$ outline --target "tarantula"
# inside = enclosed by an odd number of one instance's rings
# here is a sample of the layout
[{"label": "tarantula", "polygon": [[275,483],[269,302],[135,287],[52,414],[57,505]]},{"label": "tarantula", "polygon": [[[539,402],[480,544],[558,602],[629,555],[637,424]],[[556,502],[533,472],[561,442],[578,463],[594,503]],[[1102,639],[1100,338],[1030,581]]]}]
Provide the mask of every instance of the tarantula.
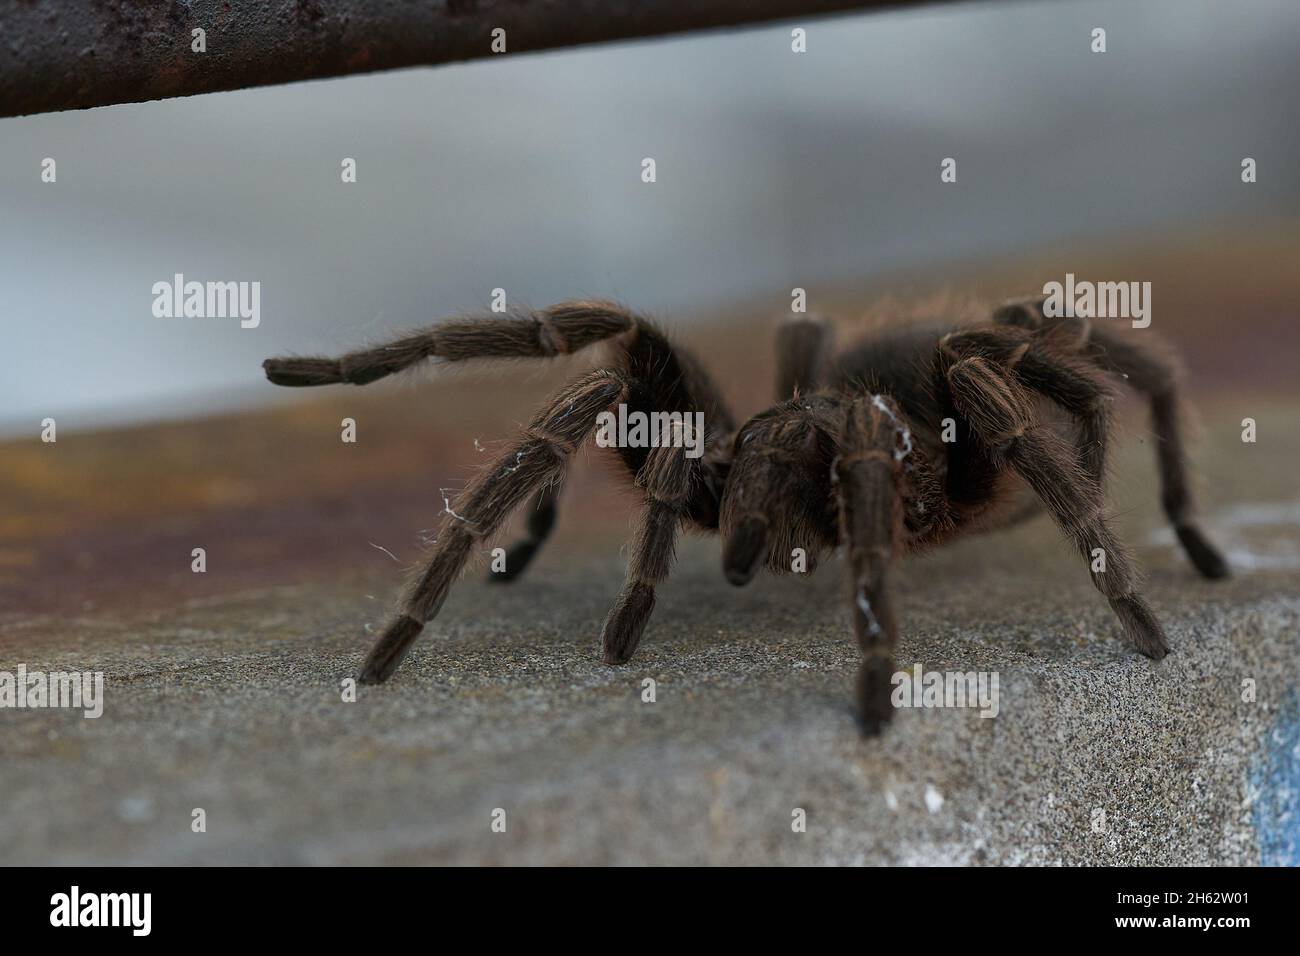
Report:
[{"label": "tarantula", "polygon": [[370,685],[389,679],[443,603],[470,556],[531,493],[526,536],[507,552],[505,580],[518,576],[552,530],[565,463],[608,411],[704,413],[704,453],[690,458],[680,446],[614,448],[644,500],[621,592],[603,625],[603,660],[618,665],[632,658],[673,561],[677,534],[684,526],[721,534],[724,576],[735,586],[748,583],[762,563],[775,574],[790,571],[793,549],[803,548],[810,571],[824,552],[843,544],[847,554],[854,630],[863,655],[856,688],[860,718],[867,733],[878,733],[891,714],[890,693],[897,625],[889,578],[892,560],[971,532],[1004,526],[1044,507],[1090,566],[1094,585],[1108,601],[1126,637],[1140,653],[1159,660],[1169,649],[1159,621],[1140,592],[1131,559],[1105,517],[1103,489],[1114,386],[1120,378],[1149,398],[1165,511],[1193,565],[1208,579],[1227,576],[1227,564],[1195,523],[1180,425],[1178,368],[1166,352],[1085,320],[1045,317],[1041,299],[1012,302],[994,311],[992,322],[965,326],[915,326],[878,334],[833,357],[828,323],[814,317],[793,317],[778,326],[777,403],[738,427],[700,363],[648,320],[610,301],[571,301],[542,310],[454,319],[382,346],[331,358],[275,358],[263,363],[269,381],[286,386],[369,383],[432,357],[448,361],[511,356],[553,357],[612,339],[616,359],[563,387],[509,448],[475,477],[444,515],[434,548],[367,658],[357,679]]}]

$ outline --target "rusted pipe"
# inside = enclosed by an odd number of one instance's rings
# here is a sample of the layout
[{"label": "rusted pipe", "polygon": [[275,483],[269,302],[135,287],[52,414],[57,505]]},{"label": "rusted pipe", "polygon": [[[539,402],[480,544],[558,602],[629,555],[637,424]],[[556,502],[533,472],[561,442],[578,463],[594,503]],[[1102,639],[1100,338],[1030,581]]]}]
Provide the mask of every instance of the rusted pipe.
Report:
[{"label": "rusted pipe", "polygon": [[[339,0],[263,0],[254,3],[231,0],[3,0],[0,4],[0,117],[84,108],[486,57],[854,10],[906,5],[917,0],[510,0]],[[496,29],[498,49],[504,41],[505,54],[492,49]],[[200,45],[194,30],[205,31]]]}]

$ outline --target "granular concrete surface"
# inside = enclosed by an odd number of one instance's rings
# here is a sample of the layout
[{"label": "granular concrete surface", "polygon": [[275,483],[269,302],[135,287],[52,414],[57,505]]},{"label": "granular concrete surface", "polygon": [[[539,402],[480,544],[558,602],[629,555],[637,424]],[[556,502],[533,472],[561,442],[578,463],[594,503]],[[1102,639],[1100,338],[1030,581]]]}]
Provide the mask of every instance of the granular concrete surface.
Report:
[{"label": "granular concrete surface", "polygon": [[[898,667],[997,674],[997,716],[966,708],[899,709],[883,737],[863,740],[851,716],[851,688],[859,656],[851,633],[844,564],[836,558],[810,576],[759,577],[743,590],[724,582],[716,539],[686,539],[636,658],[618,669],[599,661],[599,627],[621,583],[630,498],[594,468],[579,468],[564,498],[559,531],[526,575],[510,586],[486,582],[482,566],[470,572],[391,682],[346,701],[342,682],[355,672],[441,504],[433,460],[475,464],[470,436],[504,436],[549,383],[528,382],[520,401],[461,400],[463,382],[313,397],[272,412],[98,434],[61,433],[56,450],[29,441],[0,448],[8,513],[0,559],[0,669],[103,671],[104,714],[95,720],[66,709],[0,709],[0,859],[13,864],[1294,864],[1300,861],[1300,728],[1296,694],[1300,643],[1300,503],[1294,472],[1300,445],[1294,398],[1219,390],[1198,395],[1204,438],[1196,447],[1205,525],[1237,568],[1228,582],[1199,579],[1165,530],[1144,420],[1126,416],[1110,494],[1118,525],[1147,575],[1146,593],[1166,626],[1173,653],[1157,664],[1129,650],[1082,563],[1045,517],[902,562],[895,576],[901,626]],[[340,407],[359,415],[360,448],[337,442]],[[191,573],[191,548],[206,547],[208,572]],[[1259,441],[1241,442],[1243,417],[1257,419]],[[432,428],[455,411],[455,430]]]},{"label": "granular concrete surface", "polygon": [[[472,573],[392,683],[343,702],[340,681],[354,670],[398,576],[335,580],[327,587],[267,585],[142,613],[7,615],[3,659],[49,669],[103,670],[107,683],[101,719],[51,709],[2,712],[4,767],[0,820],[4,860],[14,863],[1219,863],[1296,862],[1296,795],[1282,765],[1296,745],[1297,581],[1293,529],[1234,523],[1232,505],[1207,522],[1240,561],[1287,566],[1246,568],[1228,583],[1201,582],[1158,531],[1152,488],[1123,524],[1149,573],[1148,593],[1166,624],[1174,653],[1155,664],[1127,650],[1082,567],[1045,519],[902,564],[897,583],[903,627],[899,667],[998,673],[999,714],[986,720],[972,710],[900,710],[883,739],[863,741],[850,718],[850,683],[857,664],[838,561],[805,580],[761,578],[744,591],[723,582],[714,540],[689,540],[636,659],[620,669],[600,663],[596,635],[622,577],[617,539],[583,559],[547,552],[518,583],[493,586]],[[206,811],[206,833],[190,831],[194,807]],[[505,833],[490,829],[495,808],[505,810]],[[806,833],[791,829],[796,808],[806,811]],[[642,702],[644,679],[656,681],[655,702]]]}]

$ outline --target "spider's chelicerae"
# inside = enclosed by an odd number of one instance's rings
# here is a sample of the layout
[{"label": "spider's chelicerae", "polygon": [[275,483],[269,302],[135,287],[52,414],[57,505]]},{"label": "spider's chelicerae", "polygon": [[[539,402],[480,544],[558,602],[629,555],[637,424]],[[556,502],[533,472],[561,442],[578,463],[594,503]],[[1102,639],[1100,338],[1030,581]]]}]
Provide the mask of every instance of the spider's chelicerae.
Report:
[{"label": "spider's chelicerae", "polygon": [[574,300],[541,311],[454,319],[380,347],[337,358],[278,358],[265,362],[267,377],[278,385],[367,384],[429,358],[451,361],[512,356],[552,357],[611,340],[617,358],[563,387],[500,458],[480,471],[444,515],[434,548],[364,663],[359,680],[374,684],[390,677],[439,608],[471,555],[531,495],[526,537],[508,551],[503,579],[516,577],[540,547],[554,524],[558,488],[569,458],[608,411],[704,413],[704,453],[692,457],[683,446],[614,448],[644,500],[622,590],[603,625],[603,659],[624,664],[634,653],[673,560],[677,534],[684,526],[721,534],[723,573],[733,585],[747,584],[762,563],[775,574],[790,571],[794,548],[803,548],[811,571],[819,554],[842,544],[846,549],[854,630],[863,655],[856,692],[863,726],[873,734],[889,719],[897,626],[889,572],[894,559],[972,532],[1005,526],[1044,506],[1081,555],[1094,580],[1135,649],[1157,660],[1169,651],[1161,625],[1140,592],[1131,559],[1106,518],[1103,491],[1113,389],[1122,379],[1150,400],[1164,509],[1192,563],[1205,578],[1226,577],[1228,565],[1194,522],[1179,412],[1178,366],[1148,336],[1078,319],[1047,318],[1038,300],[1001,306],[988,323],[954,327],[916,326],[880,333],[833,357],[828,326],[819,319],[796,317],[778,327],[777,403],[738,427],[700,363],[650,322],[612,302]]}]

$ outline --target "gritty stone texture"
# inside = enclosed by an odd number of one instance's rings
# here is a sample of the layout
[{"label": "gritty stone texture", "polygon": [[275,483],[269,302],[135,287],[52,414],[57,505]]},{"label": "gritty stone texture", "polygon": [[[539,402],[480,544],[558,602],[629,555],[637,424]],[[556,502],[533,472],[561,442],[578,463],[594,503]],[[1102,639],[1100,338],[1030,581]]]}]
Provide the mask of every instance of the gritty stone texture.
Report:
[{"label": "gritty stone texture", "polygon": [[[7,632],[6,661],[25,638],[50,650],[28,664],[104,670],[108,676],[106,714],[99,721],[51,710],[3,712],[5,767],[0,823],[4,860],[31,863],[1256,863],[1250,770],[1295,678],[1299,608],[1295,572],[1258,572],[1219,585],[1199,581],[1172,548],[1143,547],[1151,599],[1165,621],[1174,652],[1159,664],[1130,653],[1074,556],[1041,521],[997,536],[969,541],[903,565],[898,582],[904,628],[899,666],[999,672],[1000,714],[987,720],[968,710],[900,710],[883,739],[862,740],[850,718],[850,682],[857,663],[837,562],[807,580],[762,578],[745,591],[723,583],[713,541],[689,541],[637,658],[621,669],[599,662],[597,628],[620,583],[615,541],[583,564],[554,551],[512,587],[494,586],[471,574],[392,683],[344,704],[339,682],[355,669],[385,602],[366,600],[395,582],[344,577],[328,589],[269,587],[129,618],[29,618]],[[189,831],[194,807],[207,810],[207,834]],[[507,833],[489,830],[493,808],[506,809]],[[657,702],[641,702],[641,680],[657,681]],[[807,811],[807,833],[791,832],[793,809]],[[1258,701],[1242,702],[1242,679],[1256,680]],[[1097,810],[1105,810],[1105,832],[1092,830]]]}]

